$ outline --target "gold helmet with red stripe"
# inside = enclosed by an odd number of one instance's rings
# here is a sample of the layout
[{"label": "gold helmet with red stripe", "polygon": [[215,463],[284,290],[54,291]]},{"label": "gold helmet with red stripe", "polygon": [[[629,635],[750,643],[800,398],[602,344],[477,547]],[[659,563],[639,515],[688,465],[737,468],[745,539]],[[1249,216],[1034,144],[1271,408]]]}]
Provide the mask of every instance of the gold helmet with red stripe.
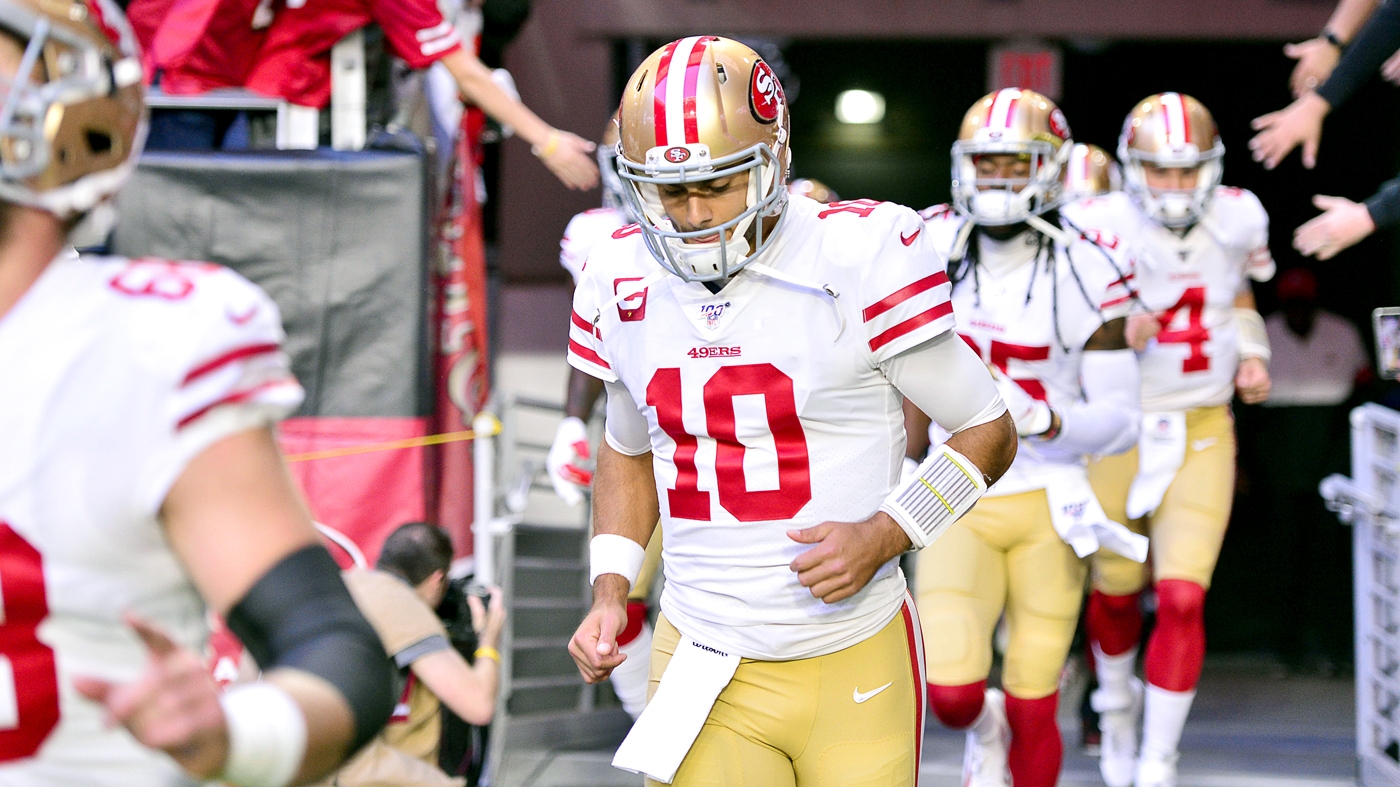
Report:
[{"label": "gold helmet with red stripe", "polygon": [[[789,164],[789,113],[783,89],[770,66],[752,49],[736,41],[716,36],[695,36],[677,40],[655,51],[639,66],[625,85],[618,120],[621,137],[616,164],[625,185],[624,194],[640,222],[649,250],[664,267],[687,281],[725,280],[764,251],[772,237],[765,237],[762,217],[780,214],[788,199],[784,181]],[[748,180],[747,208],[739,216],[720,225],[689,232],[675,230],[663,208],[657,187],[745,175]],[[703,243],[696,239],[717,235],[719,240]]]},{"label": "gold helmet with red stripe", "polygon": [[[965,114],[958,139],[952,147],[952,192],[955,209],[978,224],[993,226],[1016,224],[1056,207],[1062,200],[1060,174],[1072,146],[1070,129],[1063,114],[1053,101],[1034,91],[1016,88],[1004,88],[980,98]],[[983,155],[1016,155],[1029,163],[1029,176],[1025,178],[978,178],[977,162]]]},{"label": "gold helmet with red stripe", "polygon": [[[1224,147],[1211,113],[1195,98],[1179,93],[1160,93],[1139,101],[1125,120],[1118,144],[1118,157],[1124,169],[1125,189],[1153,219],[1167,226],[1178,227],[1190,225],[1203,215],[1222,177]],[[1198,172],[1195,189],[1150,189],[1146,180],[1145,166],[1192,169]]]},{"label": "gold helmet with red stripe", "polygon": [[146,120],[141,62],[136,40],[119,7],[110,0],[0,0],[0,28],[24,50],[11,53],[18,59],[16,72],[0,82],[0,199],[43,209],[62,218],[84,213],[106,202],[130,175],[145,140]]},{"label": "gold helmet with red stripe", "polygon": [[1078,143],[1073,146],[1063,172],[1063,191],[1065,200],[1070,201],[1100,195],[1121,189],[1121,170],[1117,162],[1102,148],[1094,144]]}]

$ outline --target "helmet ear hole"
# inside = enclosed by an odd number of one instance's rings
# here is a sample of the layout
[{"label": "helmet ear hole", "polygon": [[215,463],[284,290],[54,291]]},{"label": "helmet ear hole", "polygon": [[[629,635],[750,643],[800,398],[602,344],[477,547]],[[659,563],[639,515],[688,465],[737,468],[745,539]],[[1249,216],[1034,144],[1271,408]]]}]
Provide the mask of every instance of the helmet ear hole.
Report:
[{"label": "helmet ear hole", "polygon": [[89,149],[92,154],[99,156],[106,155],[112,151],[113,147],[113,142],[112,138],[108,133],[98,130],[89,129],[85,131],[85,138]]}]

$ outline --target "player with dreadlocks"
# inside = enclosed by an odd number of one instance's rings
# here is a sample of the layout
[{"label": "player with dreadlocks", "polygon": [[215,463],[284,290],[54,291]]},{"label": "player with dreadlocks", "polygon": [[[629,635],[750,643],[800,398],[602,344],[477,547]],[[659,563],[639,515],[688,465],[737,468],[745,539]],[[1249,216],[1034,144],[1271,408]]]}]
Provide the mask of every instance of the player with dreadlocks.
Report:
[{"label": "player with dreadlocks", "polygon": [[[1073,639],[1086,577],[1085,557],[1103,547],[1143,561],[1147,542],[1105,516],[1088,482],[1085,456],[1120,452],[1134,445],[1138,432],[1138,364],[1124,337],[1125,318],[1132,303],[1132,263],[1115,238],[1058,223],[1062,168],[1073,146],[1064,116],[1051,100],[1028,90],[1004,89],[980,99],[967,113],[953,151],[953,208],[939,206],[924,213],[928,241],[947,255],[959,334],[988,364],[1017,425],[1021,446],[1012,467],[967,516],[955,523],[935,546],[919,555],[916,576],[919,609],[924,618],[929,703],[944,725],[968,731],[963,783],[984,786],[1051,787],[1058,778],[1063,749],[1055,718],[1059,675]],[[987,688],[994,628],[1005,612],[1009,634],[1000,690]],[[928,420],[906,404],[911,461],[924,453]]]}]

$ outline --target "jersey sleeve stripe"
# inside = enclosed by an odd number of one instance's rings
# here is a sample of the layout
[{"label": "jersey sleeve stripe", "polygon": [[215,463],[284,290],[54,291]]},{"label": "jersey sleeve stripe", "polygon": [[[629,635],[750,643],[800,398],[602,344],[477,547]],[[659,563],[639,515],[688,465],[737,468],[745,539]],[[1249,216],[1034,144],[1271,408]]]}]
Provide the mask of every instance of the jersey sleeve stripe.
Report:
[{"label": "jersey sleeve stripe", "polygon": [[610,365],[600,356],[593,350],[583,345],[571,337],[568,343],[569,351],[573,353],[582,359],[607,370],[611,371]]},{"label": "jersey sleeve stripe", "polygon": [[571,311],[571,321],[574,326],[582,330],[586,333],[601,337],[600,331],[591,323],[576,312]]},{"label": "jersey sleeve stripe", "polygon": [[864,321],[868,322],[882,314],[889,311],[905,301],[921,293],[940,285],[950,283],[946,272],[939,271],[904,287],[868,307],[863,310],[862,315]]},{"label": "jersey sleeve stripe", "polygon": [[953,307],[951,301],[945,301],[888,329],[869,340],[869,346],[872,353],[880,348],[921,327],[953,313]]},{"label": "jersey sleeve stripe", "polygon": [[186,387],[197,380],[221,368],[238,361],[257,356],[278,352],[282,348],[276,343],[260,343],[262,344],[249,345],[238,348],[210,360],[192,369],[184,378],[181,383],[181,387]]},{"label": "jersey sleeve stripe", "polygon": [[1106,301],[1102,303],[1100,308],[1109,308],[1120,304],[1130,300],[1133,296],[1130,294]]},{"label": "jersey sleeve stripe", "polygon": [[176,430],[179,431],[208,413],[218,407],[246,402],[269,390],[288,386],[299,387],[299,383],[292,379],[287,378],[267,382],[245,390],[232,393],[197,409],[179,420],[176,425]]}]

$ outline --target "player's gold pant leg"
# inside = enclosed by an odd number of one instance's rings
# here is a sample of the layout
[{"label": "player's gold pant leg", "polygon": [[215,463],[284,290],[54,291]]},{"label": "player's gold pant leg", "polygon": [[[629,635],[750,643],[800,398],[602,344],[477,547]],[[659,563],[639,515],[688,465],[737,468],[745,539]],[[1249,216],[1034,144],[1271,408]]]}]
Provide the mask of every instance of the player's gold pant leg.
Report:
[{"label": "player's gold pant leg", "polygon": [[985,679],[990,672],[992,661],[991,637],[1004,607],[1007,582],[1005,552],[980,534],[985,530],[996,529],[1005,502],[1013,498],[982,498],[965,517],[952,524],[938,540],[918,553],[915,574],[918,606],[923,625],[927,681],[938,685],[959,686]]},{"label": "player's gold pant leg", "polygon": [[661,525],[658,523],[646,548],[645,557],[637,580],[628,594],[628,601],[640,601],[644,602],[648,600],[656,575],[661,563],[662,543],[663,539]]},{"label": "player's gold pant leg", "polygon": [[[919,631],[910,607],[872,637],[849,648],[826,656],[783,662],[742,660],[731,683],[722,691],[710,715],[672,782],[680,787],[912,787],[915,783],[922,730],[923,692],[917,657]],[[651,662],[651,692],[656,688],[681,635],[663,616],[658,620]]]},{"label": "player's gold pant leg", "polygon": [[1236,446],[1233,417],[1227,405],[1189,410],[1186,416],[1187,445],[1185,461],[1165,495],[1161,505],[1151,518],[1150,529],[1153,572],[1156,580],[1171,579],[1187,580],[1208,589],[1229,521],[1234,491]]},{"label": "player's gold pant leg", "polygon": [[1002,497],[985,498],[918,557],[917,573],[919,608],[924,622],[927,681],[941,685],[963,685],[987,678],[992,661],[991,636],[998,619],[1005,610],[1010,634],[1002,686],[1020,699],[1035,699],[1053,694],[1074,634],[1087,567],[1055,533],[1043,490]]},{"label": "player's gold pant leg", "polygon": [[[1134,448],[1126,453],[1090,461],[1088,468],[1089,480],[1108,518],[1125,525],[1136,533],[1147,534],[1147,522],[1142,519],[1129,521],[1126,514],[1127,497],[1138,467],[1138,451]],[[1143,589],[1149,582],[1149,567],[1107,550],[1100,550],[1090,557],[1093,588],[1108,595],[1120,596],[1133,594]]]},{"label": "player's gold pant leg", "polygon": [[1083,597],[1087,566],[1059,537],[1051,523],[1044,493],[1040,492],[1039,517],[1027,517],[1023,535],[1008,548],[1006,555],[1008,584],[1006,615],[1009,635],[1003,668],[1002,685],[1006,692],[1020,699],[1036,699],[1052,695],[1058,688],[1059,678],[1071,646]]}]

